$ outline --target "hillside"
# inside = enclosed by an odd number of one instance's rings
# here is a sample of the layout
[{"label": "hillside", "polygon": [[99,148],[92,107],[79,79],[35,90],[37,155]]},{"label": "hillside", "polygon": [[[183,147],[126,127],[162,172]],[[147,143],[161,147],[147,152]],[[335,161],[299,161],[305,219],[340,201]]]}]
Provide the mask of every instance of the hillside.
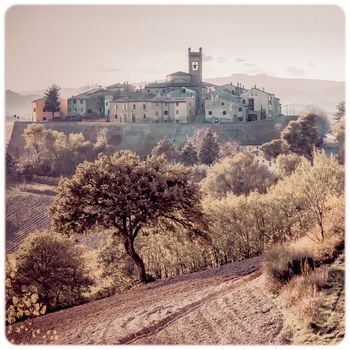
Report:
[{"label": "hillside", "polygon": [[[285,327],[281,314],[264,293],[262,289],[262,277],[260,276],[261,258],[257,257],[218,268],[165,280],[157,281],[150,284],[136,287],[125,293],[43,316],[33,320],[33,329],[40,329],[40,335],[55,330],[58,335],[58,340],[54,340],[53,344],[250,344],[287,344],[290,335]],[[23,335],[19,341],[41,344],[48,342],[39,335],[31,340]]]},{"label": "hillside", "polygon": [[18,115],[21,121],[26,120],[31,120],[31,102],[35,99],[41,96],[34,94],[22,95],[10,90],[6,90],[5,95],[5,113],[7,121],[13,121],[13,115]]}]

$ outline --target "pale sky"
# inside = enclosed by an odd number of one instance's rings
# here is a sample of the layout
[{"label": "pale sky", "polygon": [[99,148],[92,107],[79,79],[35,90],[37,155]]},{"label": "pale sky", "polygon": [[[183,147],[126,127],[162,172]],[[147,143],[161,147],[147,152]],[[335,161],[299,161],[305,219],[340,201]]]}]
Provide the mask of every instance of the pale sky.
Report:
[{"label": "pale sky", "polygon": [[309,78],[345,81],[345,18],[341,8],[334,6],[42,6],[14,6],[7,11],[5,22],[5,62],[6,88],[20,92],[43,89],[54,82],[62,87],[79,87],[86,84],[107,84],[126,81],[133,82],[162,80],[166,74],[180,70],[187,71],[187,48],[197,51],[201,45],[204,54],[203,77],[208,78],[228,76],[234,73],[245,73],[250,74],[264,73],[275,76],[293,78]]}]

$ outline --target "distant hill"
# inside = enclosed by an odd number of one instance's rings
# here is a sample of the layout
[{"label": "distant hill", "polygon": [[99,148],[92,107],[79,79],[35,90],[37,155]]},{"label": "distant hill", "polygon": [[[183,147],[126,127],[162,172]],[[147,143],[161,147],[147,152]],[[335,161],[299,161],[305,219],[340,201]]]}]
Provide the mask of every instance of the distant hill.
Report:
[{"label": "distant hill", "polygon": [[5,95],[5,107],[6,119],[10,121],[14,114],[20,117],[20,120],[30,120],[31,116],[31,101],[35,100],[35,99],[40,97],[40,95],[36,94],[22,95],[10,90],[6,90]]},{"label": "distant hill", "polygon": [[345,82],[313,79],[294,79],[275,77],[264,74],[253,75],[241,74],[232,74],[231,76],[205,79],[207,81],[219,85],[230,83],[237,84],[237,82],[242,83],[245,88],[249,89],[255,85],[259,88],[263,88],[267,91],[273,93],[280,98],[282,106],[292,105],[288,108],[292,109],[291,114],[299,112],[310,105],[315,105],[331,113],[335,111],[335,107],[340,101],[345,99]]}]

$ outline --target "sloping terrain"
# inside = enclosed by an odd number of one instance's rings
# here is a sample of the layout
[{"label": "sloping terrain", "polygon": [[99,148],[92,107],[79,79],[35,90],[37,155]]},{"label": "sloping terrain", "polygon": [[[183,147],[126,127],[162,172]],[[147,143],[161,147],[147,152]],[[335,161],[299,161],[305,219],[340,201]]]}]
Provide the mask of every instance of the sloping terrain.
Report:
[{"label": "sloping terrain", "polygon": [[[147,285],[138,286],[124,293],[65,310],[42,316],[32,321],[34,330],[39,329],[42,336],[56,330],[59,339],[52,341],[56,344],[284,344],[289,342],[289,333],[284,326],[282,317],[278,310],[264,294],[262,290],[260,271],[262,258],[257,257],[240,262],[233,263],[222,267],[166,280],[157,281]],[[47,339],[40,336],[32,338],[23,334],[15,341],[34,343],[46,343]]]}]

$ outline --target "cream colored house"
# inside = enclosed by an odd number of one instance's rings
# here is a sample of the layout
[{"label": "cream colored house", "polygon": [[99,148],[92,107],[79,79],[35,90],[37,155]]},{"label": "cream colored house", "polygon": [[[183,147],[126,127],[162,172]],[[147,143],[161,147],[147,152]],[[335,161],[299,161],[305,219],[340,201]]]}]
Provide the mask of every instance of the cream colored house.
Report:
[{"label": "cream colored house", "polygon": [[209,94],[208,99],[205,100],[205,120],[209,122],[217,123],[226,122],[241,122],[245,121],[246,111],[246,107],[242,105],[240,97],[226,92],[215,91]]},{"label": "cream colored house", "polygon": [[281,113],[281,106],[279,102],[279,99],[274,96],[274,94],[265,91],[255,87],[247,91],[241,93],[242,103],[247,109],[247,121],[251,121],[268,119],[280,117]]}]

